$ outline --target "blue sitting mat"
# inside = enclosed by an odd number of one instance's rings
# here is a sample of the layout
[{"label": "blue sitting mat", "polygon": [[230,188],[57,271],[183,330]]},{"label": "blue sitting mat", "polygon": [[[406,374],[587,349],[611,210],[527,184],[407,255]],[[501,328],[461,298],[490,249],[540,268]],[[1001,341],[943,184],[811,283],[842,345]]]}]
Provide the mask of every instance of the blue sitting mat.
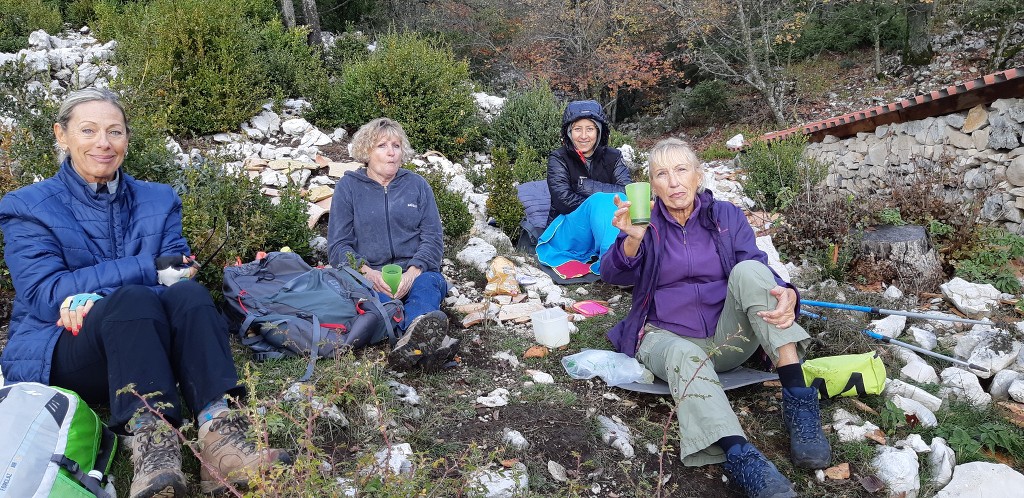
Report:
[{"label": "blue sitting mat", "polygon": [[[537,258],[539,262],[550,267],[557,267],[569,261],[589,262],[604,253],[612,244],[619,233],[619,229],[611,225],[611,221],[616,209],[613,199],[616,193],[595,193],[589,197],[573,212],[555,217],[539,239],[537,247]],[[600,259],[591,263],[591,273],[599,275]]]},{"label": "blue sitting mat", "polygon": [[[762,371],[741,366],[725,372],[719,372],[718,376],[724,390],[728,390],[767,381],[778,380],[778,375],[775,373]],[[669,384],[657,377],[654,383],[646,384],[637,382],[615,386],[622,389],[638,392],[661,395],[670,395],[670,391]]]}]

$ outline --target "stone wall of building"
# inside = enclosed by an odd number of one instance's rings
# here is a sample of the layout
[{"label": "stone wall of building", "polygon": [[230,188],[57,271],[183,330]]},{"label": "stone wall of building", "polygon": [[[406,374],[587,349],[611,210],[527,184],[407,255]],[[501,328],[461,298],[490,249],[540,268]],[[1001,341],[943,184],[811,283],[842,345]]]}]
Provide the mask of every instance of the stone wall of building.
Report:
[{"label": "stone wall of building", "polygon": [[952,202],[968,202],[973,199],[982,201],[981,221],[996,222],[1017,233],[1024,233],[1024,147],[1021,142],[1024,131],[1024,99],[1004,99],[965,111],[926,119],[878,127],[875,131],[844,139],[828,136],[822,142],[808,145],[806,155],[829,165],[829,175],[825,182],[839,194],[856,196],[883,195],[894,185],[920,181],[925,177],[944,178],[946,200]]}]

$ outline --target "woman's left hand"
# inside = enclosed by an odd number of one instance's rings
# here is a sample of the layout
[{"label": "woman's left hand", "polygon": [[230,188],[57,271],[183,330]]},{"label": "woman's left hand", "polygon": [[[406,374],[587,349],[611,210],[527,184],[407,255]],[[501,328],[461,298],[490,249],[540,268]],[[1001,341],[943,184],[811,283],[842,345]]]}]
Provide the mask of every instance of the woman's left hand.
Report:
[{"label": "woman's left hand", "polygon": [[770,290],[770,294],[778,299],[778,304],[774,310],[758,312],[758,316],[762,318],[769,324],[781,329],[785,329],[793,325],[795,321],[795,307],[797,300],[796,292],[792,289],[787,287],[777,286]]},{"label": "woman's left hand", "polygon": [[403,274],[397,290],[393,296],[397,299],[403,299],[408,293],[410,291],[414,281],[422,272],[418,267],[410,266]]}]

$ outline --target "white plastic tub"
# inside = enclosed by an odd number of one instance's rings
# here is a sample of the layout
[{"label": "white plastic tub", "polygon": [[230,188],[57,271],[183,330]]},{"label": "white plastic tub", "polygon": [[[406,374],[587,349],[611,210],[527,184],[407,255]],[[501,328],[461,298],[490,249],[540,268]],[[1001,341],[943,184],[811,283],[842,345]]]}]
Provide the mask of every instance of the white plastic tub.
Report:
[{"label": "white plastic tub", "polygon": [[554,307],[535,312],[530,315],[536,339],[539,344],[552,348],[559,347],[568,344],[570,339],[568,318],[566,312],[560,308]]}]

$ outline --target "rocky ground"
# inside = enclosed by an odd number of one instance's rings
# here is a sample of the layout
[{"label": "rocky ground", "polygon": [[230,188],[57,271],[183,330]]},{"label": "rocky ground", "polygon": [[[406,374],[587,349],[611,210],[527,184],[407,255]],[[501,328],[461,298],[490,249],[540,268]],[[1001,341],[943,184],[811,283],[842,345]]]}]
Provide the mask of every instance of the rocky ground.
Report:
[{"label": "rocky ground", "polygon": [[[660,489],[663,496],[739,496],[727,483],[720,466],[684,468],[675,456],[670,398],[611,388],[600,379],[576,380],[568,376],[559,360],[587,348],[608,349],[603,333],[629,310],[628,291],[605,284],[558,286],[539,270],[531,256],[513,252],[508,237],[489,225],[484,210],[486,194],[466,180],[465,170],[489,167],[487,155],[476,154],[464,165],[436,155],[416,157],[417,167],[441,169],[453,177],[448,188],[464,195],[476,222],[470,239],[447,248],[445,271],[454,284],[444,306],[463,342],[460,367],[436,374],[395,374],[393,388],[401,403],[399,413],[404,430],[396,431],[394,445],[405,444],[415,454],[456,455],[480,451],[494,454],[482,468],[445,470],[489,490],[487,496],[510,496],[514,489],[536,496],[653,496]],[[880,348],[893,378],[885,395],[827,403],[823,422],[835,446],[834,467],[817,471],[796,470],[787,461],[788,441],[779,419],[780,397],[777,385],[754,385],[729,392],[734,408],[752,439],[807,496],[869,496],[883,489],[890,495],[970,496],[970,472],[980,471],[986,484],[1006,484],[1004,491],[1024,481],[1019,461],[992,468],[963,467],[950,483],[953,450],[929,431],[939,406],[962,402],[985,408],[997,402],[1018,411],[1024,399],[1024,374],[1019,325],[1003,319],[999,326],[955,327],[943,322],[888,319],[870,325],[882,334],[947,352],[991,369],[995,375],[979,376],[941,362],[927,361],[898,348]],[[354,165],[347,154],[345,130],[318,130],[302,118],[303,101],[288,101],[280,113],[268,107],[233,133],[207,137],[175,149],[180,163],[216,150],[238,158],[227,166],[261,178],[269,196],[293,178],[311,191],[310,224],[323,227],[334,181]],[[943,49],[931,67],[867,88],[873,82],[842,83],[806,108],[808,119],[822,118],[886,102],[977,75],[984,46],[960,51]],[[810,270],[777,262],[776,269],[797,279],[808,296],[837,302],[873,300],[888,307],[1008,317],[1007,297],[985,287],[956,282],[935,296],[864,295],[851,288],[814,282]],[[84,32],[56,37],[36,33],[24,54],[32,69],[64,86],[71,77],[102,83],[109,73],[109,46],[100,46]],[[568,308],[586,298],[607,302],[611,314],[588,318],[572,315],[570,343],[560,348],[537,349],[528,315],[546,307]],[[805,322],[817,339],[817,354],[853,353],[876,349],[857,332],[865,319],[837,312],[828,325]],[[749,208],[730,160],[708,165],[717,196]],[[488,292],[488,272],[499,253],[512,263],[504,266],[516,282],[515,292]],[[918,423],[899,429],[880,427],[887,400],[914,415]],[[329,454],[370,455],[380,449],[343,435],[332,442]],[[481,112],[494,114],[502,100],[480,94]],[[0,327],[6,327],[11,295],[0,295]],[[769,217],[752,212],[751,219],[760,230],[770,225]],[[769,238],[760,239],[764,249],[774,251]],[[926,441],[912,436],[919,431],[929,436]],[[851,448],[867,448],[867,456]]]}]

